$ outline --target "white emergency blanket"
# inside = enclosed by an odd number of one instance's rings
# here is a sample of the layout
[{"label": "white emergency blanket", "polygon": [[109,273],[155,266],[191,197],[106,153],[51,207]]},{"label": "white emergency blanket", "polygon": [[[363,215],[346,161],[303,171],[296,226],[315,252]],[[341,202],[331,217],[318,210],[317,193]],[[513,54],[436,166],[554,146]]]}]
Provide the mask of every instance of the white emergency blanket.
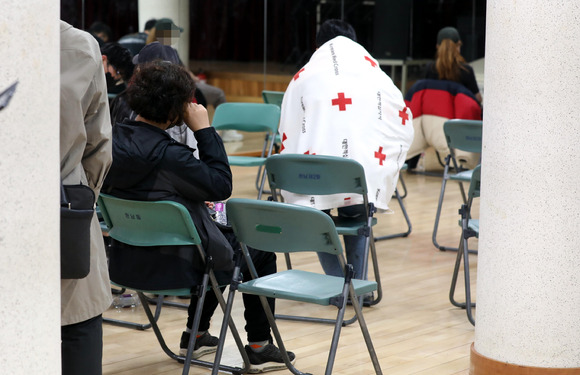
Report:
[{"label": "white emergency blanket", "polygon": [[[399,171],[403,165],[414,134],[412,114],[406,106],[400,91],[380,68],[376,60],[359,44],[345,37],[339,36],[327,42],[315,52],[308,63],[295,74],[286,91],[283,99],[280,125],[281,153],[329,155],[353,159],[362,164],[365,170],[369,199],[379,209],[386,210],[397,183]],[[325,209],[363,203],[361,196],[341,194],[326,196],[305,196],[281,192],[286,202]]]}]

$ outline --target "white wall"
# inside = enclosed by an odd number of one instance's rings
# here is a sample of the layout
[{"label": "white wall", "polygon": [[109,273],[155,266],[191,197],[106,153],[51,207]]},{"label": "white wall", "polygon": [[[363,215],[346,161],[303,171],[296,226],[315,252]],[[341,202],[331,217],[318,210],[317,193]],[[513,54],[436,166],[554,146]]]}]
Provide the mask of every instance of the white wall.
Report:
[{"label": "white wall", "polygon": [[0,5],[0,93],[16,80],[20,82],[9,106],[0,112],[0,246],[0,295],[2,299],[0,306],[0,372],[4,374],[60,374],[60,276],[59,247],[59,28],[59,2],[44,0],[1,0]]},{"label": "white wall", "polygon": [[485,91],[481,208],[481,234],[479,243],[475,340],[475,349],[478,353],[499,361],[528,366],[559,368],[580,367],[580,251],[578,236],[580,229],[580,18],[580,1],[513,0],[488,0],[485,67]]}]

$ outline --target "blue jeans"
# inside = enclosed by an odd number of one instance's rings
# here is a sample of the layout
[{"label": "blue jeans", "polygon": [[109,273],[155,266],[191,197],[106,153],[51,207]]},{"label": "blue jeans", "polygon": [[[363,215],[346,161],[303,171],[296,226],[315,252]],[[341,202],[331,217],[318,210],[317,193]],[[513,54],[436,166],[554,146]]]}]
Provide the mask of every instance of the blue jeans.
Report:
[{"label": "blue jeans", "polygon": [[[364,273],[364,266],[366,262],[364,255],[366,237],[364,235],[348,236],[344,236],[346,259],[347,263],[352,264],[355,272],[355,278],[360,279],[367,279],[368,269]],[[343,277],[344,273],[335,255],[326,253],[318,253],[319,260],[325,273],[329,275]],[[357,205],[338,208],[338,216],[352,218],[365,218],[366,216],[364,205]],[[329,215],[330,210],[323,210]]]}]

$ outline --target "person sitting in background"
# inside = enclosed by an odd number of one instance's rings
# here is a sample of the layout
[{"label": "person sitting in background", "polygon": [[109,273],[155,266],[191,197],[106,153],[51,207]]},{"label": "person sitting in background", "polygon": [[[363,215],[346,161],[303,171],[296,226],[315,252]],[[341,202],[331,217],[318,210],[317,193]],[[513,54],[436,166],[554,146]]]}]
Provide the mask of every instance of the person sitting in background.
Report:
[{"label": "person sitting in background", "polygon": [[[322,24],[316,38],[317,49],[309,61],[292,79],[285,92],[281,108],[280,132],[282,139],[281,153],[328,155],[348,158],[358,161],[365,169],[369,199],[378,209],[387,210],[398,179],[398,173],[404,162],[406,153],[413,138],[412,114],[405,105],[401,92],[380,68],[377,62],[356,40],[356,33],[351,25],[338,19],[330,19]],[[329,210],[337,207],[339,217],[366,217],[361,197],[340,194],[323,196],[294,194],[282,191],[285,202]],[[365,236],[361,235],[344,236],[346,261],[353,265],[357,279],[366,279]],[[328,275],[343,276],[343,271],[335,257],[324,253],[318,253],[324,270]]]},{"label": "person sitting in background", "polygon": [[[182,65],[176,50],[169,46],[165,46],[156,41],[142,48],[141,52],[133,57],[133,61],[137,67],[143,64],[157,60],[166,61],[179,65]],[[123,91],[114,98],[110,105],[111,109],[111,120],[113,124],[120,123],[126,118],[133,120],[138,116],[128,105],[126,91]],[[193,133],[185,123],[168,128],[167,132],[178,142],[185,144],[195,150],[193,155],[198,156],[197,149],[197,142]],[[194,102],[205,106],[205,98],[196,90]]]},{"label": "person sitting in background", "polygon": [[134,67],[131,55],[129,51],[117,43],[113,42],[111,43],[107,43],[101,46],[102,61],[107,81],[107,90],[109,94],[117,94],[124,90],[132,75]]},{"label": "person sitting in background", "polygon": [[100,46],[101,46],[110,41],[112,41],[112,31],[110,27],[106,24],[100,21],[96,21],[91,25],[87,31],[95,38]]},{"label": "person sitting in background", "polygon": [[[176,44],[184,28],[179,27],[170,18],[162,18],[156,21],[155,27],[151,31],[147,40],[147,45],[156,41],[167,46],[171,46]],[[195,80],[198,90],[202,92],[206,100],[208,105],[212,105],[215,109],[221,104],[226,102],[226,97],[224,91],[220,88],[208,84],[203,80],[201,80],[190,71]],[[222,139],[225,142],[243,141],[243,135],[235,130],[226,130],[221,133]]]},{"label": "person sitting in background", "polygon": [[461,54],[461,49],[462,43],[458,30],[452,27],[445,27],[438,32],[437,39],[437,49],[435,61],[428,64],[425,69],[424,78],[429,79],[436,79],[454,81],[462,84],[471,91],[481,105],[483,100],[475,77],[473,69],[465,60]]},{"label": "person sitting in background", "polygon": [[142,48],[146,45],[147,39],[152,29],[154,28],[157,21],[156,19],[149,19],[145,24],[143,32],[128,34],[122,37],[117,42],[122,46],[126,48],[131,52],[132,56],[134,56],[140,52]]},{"label": "person sitting in background", "polygon": [[[224,146],[215,129],[210,126],[207,110],[202,106],[192,102],[196,85],[185,67],[166,61],[156,60],[138,67],[127,90],[127,101],[137,114],[135,120],[127,119],[113,127],[113,162],[105,183],[104,192],[125,199],[150,201],[167,200],[183,204],[189,212],[201,238],[203,247],[213,258],[215,271],[232,272],[232,249],[240,246],[232,231],[223,232],[211,218],[206,203],[227,199],[232,191],[232,176]],[[127,279],[147,290],[152,285],[166,289],[192,286],[200,275],[201,261],[191,254],[197,254],[188,246],[163,246],[162,255],[151,246],[146,253],[140,248],[112,240],[109,263],[111,277],[121,283]],[[252,373],[286,368],[279,350],[272,342],[268,321],[258,296],[243,295],[248,343],[245,348],[250,360]],[[209,334],[210,320],[218,304],[214,291],[208,291],[203,307],[199,331],[194,350],[194,359],[217,350],[218,339]],[[184,122],[193,131],[198,142],[199,158],[194,157],[191,148],[175,141],[168,135],[167,129]],[[276,272],[276,258],[274,254],[250,249],[258,275],[263,276]],[[189,308],[186,330],[182,335],[180,346],[182,354],[187,349],[198,299],[193,295]],[[244,279],[248,281],[251,277],[244,261],[242,268]],[[270,307],[274,311],[274,299],[269,299]],[[167,267],[171,267],[175,272],[167,273]],[[296,357],[289,353],[292,360]]]}]

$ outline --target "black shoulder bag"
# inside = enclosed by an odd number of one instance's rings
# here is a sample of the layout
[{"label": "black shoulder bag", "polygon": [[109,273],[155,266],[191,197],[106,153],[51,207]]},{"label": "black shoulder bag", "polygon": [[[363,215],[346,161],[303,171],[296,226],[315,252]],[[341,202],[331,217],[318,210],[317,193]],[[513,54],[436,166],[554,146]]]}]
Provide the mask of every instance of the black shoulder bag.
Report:
[{"label": "black shoulder bag", "polygon": [[95,196],[93,190],[89,187],[81,184],[77,185],[63,185],[61,182],[61,233],[60,237],[61,247],[61,279],[80,279],[86,277],[90,270],[90,228],[95,209]]}]

